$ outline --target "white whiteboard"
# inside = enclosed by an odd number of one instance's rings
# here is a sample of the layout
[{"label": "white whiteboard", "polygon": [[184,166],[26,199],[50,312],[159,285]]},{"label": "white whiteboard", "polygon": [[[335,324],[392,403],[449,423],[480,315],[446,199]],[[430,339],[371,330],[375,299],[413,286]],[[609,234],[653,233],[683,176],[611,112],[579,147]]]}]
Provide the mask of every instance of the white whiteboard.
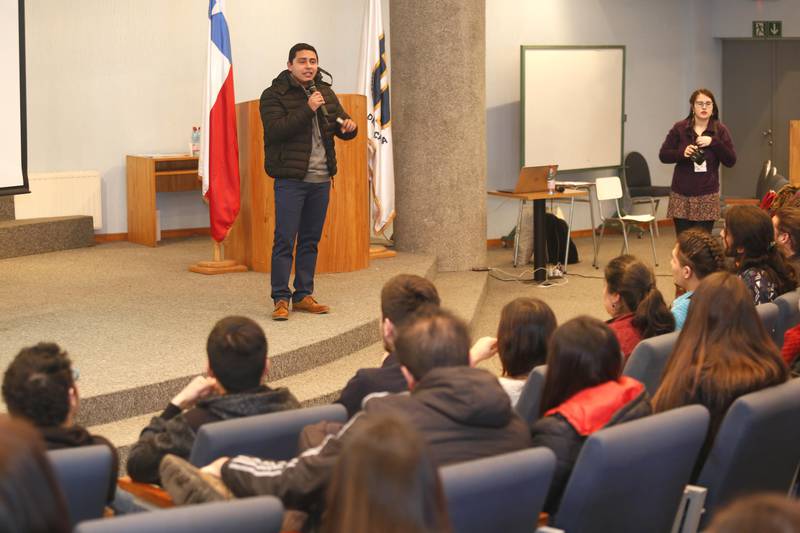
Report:
[{"label": "white whiteboard", "polygon": [[19,47],[24,34],[24,0],[0,0],[0,68],[5,74],[0,87],[0,158],[0,195],[27,192],[26,160],[25,149],[26,143],[25,136],[24,47]]},{"label": "white whiteboard", "polygon": [[591,47],[547,47],[521,46],[521,157],[523,166],[559,164],[559,171],[617,167],[622,165],[623,143],[625,46]]}]

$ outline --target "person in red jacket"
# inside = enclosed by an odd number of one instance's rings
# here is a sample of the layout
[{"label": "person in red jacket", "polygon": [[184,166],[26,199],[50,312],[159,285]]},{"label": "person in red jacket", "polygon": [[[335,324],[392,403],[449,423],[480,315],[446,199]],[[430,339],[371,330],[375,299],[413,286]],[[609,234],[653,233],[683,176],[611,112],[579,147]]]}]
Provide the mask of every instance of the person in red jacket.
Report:
[{"label": "person in red jacket", "polygon": [[675,321],[656,285],[655,275],[650,267],[631,255],[622,255],[609,262],[605,269],[604,306],[611,318],[607,323],[617,336],[622,352],[627,360],[637,344],[643,339],[671,332],[675,330]]},{"label": "person in red jacket", "polygon": [[544,509],[552,515],[556,512],[563,492],[586,437],[601,429],[649,415],[652,411],[644,385],[636,380],[622,375],[623,362],[617,338],[608,326],[594,318],[583,316],[572,319],[557,328],[551,339],[548,352],[546,378],[542,395],[541,412],[542,418],[531,426],[532,446],[546,446],[555,453],[557,464]]}]

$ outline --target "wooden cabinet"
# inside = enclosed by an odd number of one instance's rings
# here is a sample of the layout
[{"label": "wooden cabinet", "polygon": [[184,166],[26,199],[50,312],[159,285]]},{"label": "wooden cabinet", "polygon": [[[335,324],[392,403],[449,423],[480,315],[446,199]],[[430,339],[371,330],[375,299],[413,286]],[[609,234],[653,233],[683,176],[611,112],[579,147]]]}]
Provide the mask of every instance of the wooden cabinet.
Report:
[{"label": "wooden cabinet", "polygon": [[156,193],[189,191],[201,189],[201,182],[198,176],[198,158],[191,156],[163,156],[127,155],[127,207],[128,241],[154,247],[156,243],[157,232],[156,209]]}]

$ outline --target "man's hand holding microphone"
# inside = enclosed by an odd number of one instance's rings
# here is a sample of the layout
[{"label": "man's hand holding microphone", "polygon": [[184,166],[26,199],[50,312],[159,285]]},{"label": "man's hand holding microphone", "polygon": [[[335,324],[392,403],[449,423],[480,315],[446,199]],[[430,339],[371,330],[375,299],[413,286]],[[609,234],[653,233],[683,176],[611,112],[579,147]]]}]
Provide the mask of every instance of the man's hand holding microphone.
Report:
[{"label": "man's hand holding microphone", "polygon": [[[315,85],[311,85],[308,89],[311,94],[308,96],[308,104],[312,111],[316,112],[317,110],[321,108],[322,113],[327,119],[328,115],[328,111],[324,106],[325,101],[321,93],[317,89]],[[343,119],[340,117],[336,117],[336,122],[340,124],[340,131],[343,133],[348,133],[353,131],[356,129],[356,125],[354,121],[350,119]]]}]

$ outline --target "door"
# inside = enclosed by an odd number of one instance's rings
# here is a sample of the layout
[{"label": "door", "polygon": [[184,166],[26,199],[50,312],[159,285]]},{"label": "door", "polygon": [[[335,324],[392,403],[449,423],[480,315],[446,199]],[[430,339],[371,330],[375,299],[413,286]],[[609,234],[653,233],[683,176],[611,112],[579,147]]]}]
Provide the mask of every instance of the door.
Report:
[{"label": "door", "polygon": [[757,178],[764,160],[770,159],[781,174],[788,178],[788,128],[789,120],[800,119],[800,40],[789,39],[772,41],[750,40],[723,40],[723,100],[721,104],[722,119],[731,131],[738,158],[737,164],[731,169],[725,169],[722,173],[722,191],[724,196],[753,197]]},{"label": "door", "polygon": [[764,160],[771,159],[774,142],[772,138],[772,105],[774,48],[772,41],[738,40],[724,40],[722,74],[723,78],[722,101],[720,105],[721,118],[730,131],[737,154],[737,164],[731,168],[724,168],[721,173],[721,188],[723,196],[742,197],[754,197],[758,176]]}]

